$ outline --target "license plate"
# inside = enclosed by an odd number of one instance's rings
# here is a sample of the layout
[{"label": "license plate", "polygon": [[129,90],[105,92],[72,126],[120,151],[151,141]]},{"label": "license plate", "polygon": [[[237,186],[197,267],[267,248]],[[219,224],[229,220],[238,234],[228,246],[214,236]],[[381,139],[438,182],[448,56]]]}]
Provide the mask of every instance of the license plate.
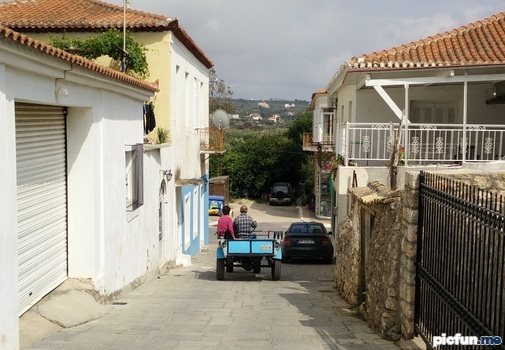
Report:
[{"label": "license plate", "polygon": [[314,240],[299,240],[298,243],[301,244],[314,244]]},{"label": "license plate", "polygon": [[260,245],[260,250],[265,251],[271,251],[272,249],[272,245],[270,244],[264,244]]}]

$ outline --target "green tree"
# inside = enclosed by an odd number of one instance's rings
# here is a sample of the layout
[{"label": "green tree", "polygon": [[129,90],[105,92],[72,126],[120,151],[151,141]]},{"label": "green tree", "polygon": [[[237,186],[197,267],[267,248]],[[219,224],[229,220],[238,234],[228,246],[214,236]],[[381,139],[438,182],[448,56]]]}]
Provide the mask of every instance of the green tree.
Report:
[{"label": "green tree", "polygon": [[[121,62],[123,58],[123,33],[114,28],[106,31],[96,36],[85,40],[79,39],[70,39],[64,35],[58,38],[52,36],[50,40],[51,45],[61,49],[69,51],[89,59],[94,59],[106,55],[118,62],[118,66],[121,66]],[[143,79],[147,78],[149,75],[147,60],[145,53],[146,49],[142,44],[135,42],[132,34],[128,31],[126,34],[125,46],[127,54],[126,59],[126,72],[131,75]]]},{"label": "green tree", "polygon": [[291,124],[289,128],[287,136],[295,143],[299,145],[301,150],[303,145],[303,133],[305,132],[312,133],[313,114],[309,109],[305,112],[299,114],[296,118]]},{"label": "green tree", "polygon": [[223,79],[218,78],[217,74],[214,68],[211,68],[209,72],[209,113],[213,113],[216,109],[223,109],[229,114],[235,113],[235,108],[232,104],[231,100],[233,93],[232,89],[227,85]]},{"label": "green tree", "polygon": [[263,193],[267,193],[271,185],[277,181],[287,181],[295,185],[303,181],[307,188],[311,190],[313,183],[313,158],[312,153],[303,151],[302,144],[302,138],[303,132],[310,132],[312,128],[312,112],[306,112],[299,115],[288,129],[272,129],[268,131],[255,129],[246,129],[242,130],[232,129],[226,129],[225,146],[226,154],[210,157],[210,177],[225,175],[230,176],[230,195],[235,198],[243,196],[246,189],[251,198],[259,198]]}]

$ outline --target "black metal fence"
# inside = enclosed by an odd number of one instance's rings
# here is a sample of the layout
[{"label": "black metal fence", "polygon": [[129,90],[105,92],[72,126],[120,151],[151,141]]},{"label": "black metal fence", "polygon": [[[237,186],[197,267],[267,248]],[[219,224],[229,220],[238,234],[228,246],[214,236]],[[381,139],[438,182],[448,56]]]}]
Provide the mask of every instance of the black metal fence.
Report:
[{"label": "black metal fence", "polygon": [[[417,263],[415,327],[417,333],[422,337],[429,347],[439,348],[478,349],[505,349],[505,346],[498,337],[505,340],[505,233],[504,196],[484,190],[435,174],[421,172],[419,198],[419,217]],[[480,340],[481,345],[472,344]]]}]

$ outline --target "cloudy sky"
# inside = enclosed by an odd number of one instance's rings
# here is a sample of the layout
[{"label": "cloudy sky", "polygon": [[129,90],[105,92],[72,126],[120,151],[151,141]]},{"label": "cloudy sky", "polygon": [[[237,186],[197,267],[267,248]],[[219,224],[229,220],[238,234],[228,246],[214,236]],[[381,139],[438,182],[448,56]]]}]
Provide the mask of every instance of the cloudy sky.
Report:
[{"label": "cloudy sky", "polygon": [[[232,88],[235,98],[256,99],[266,99],[275,98],[309,100],[313,92],[326,87],[331,78],[343,63],[354,56],[394,47],[453,29],[485,18],[505,10],[505,2],[501,0],[265,0],[129,0],[131,8],[179,19],[181,25],[215,64],[216,74]],[[104,0],[122,6],[124,0]]]}]

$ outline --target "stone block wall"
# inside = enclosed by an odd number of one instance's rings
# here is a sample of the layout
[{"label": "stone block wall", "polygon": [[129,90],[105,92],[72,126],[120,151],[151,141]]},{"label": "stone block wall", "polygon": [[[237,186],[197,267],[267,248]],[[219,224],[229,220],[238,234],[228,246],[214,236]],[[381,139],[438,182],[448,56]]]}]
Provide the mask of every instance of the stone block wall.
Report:
[{"label": "stone block wall", "polygon": [[419,172],[406,172],[404,190],[402,194],[402,208],[401,225],[402,229],[401,240],[401,251],[399,265],[399,314],[398,314],[402,337],[406,339],[410,339],[414,337],[414,316],[415,302],[416,280],[416,270],[415,265],[417,253],[418,206],[419,196]]},{"label": "stone block wall", "polygon": [[398,284],[401,238],[401,219],[402,214],[401,191],[390,191],[383,185],[377,182],[373,182],[367,187],[349,189],[349,196],[351,203],[351,215],[339,225],[339,234],[337,240],[336,285],[342,296],[350,303],[356,306],[367,320],[370,326],[380,334],[389,339],[400,339],[401,327],[398,315],[400,309]]},{"label": "stone block wall", "polygon": [[335,272],[336,280],[336,288],[346,301],[353,305],[357,305],[360,297],[359,285],[360,275],[360,242],[359,235],[354,234],[358,231],[359,218],[355,216],[357,211],[353,209],[357,204],[355,197],[351,196],[348,198],[351,202],[351,215],[343,220],[340,224],[338,230],[339,234],[336,240],[336,268]]},{"label": "stone block wall", "polygon": [[[384,337],[392,339],[411,339],[414,335],[414,325],[416,269],[419,187],[419,170],[412,171],[404,170],[404,189],[396,192],[388,191],[384,185],[372,183],[365,187],[349,189],[348,194],[351,205],[351,215],[342,221],[338,228],[336,238],[337,251],[336,272],[336,287],[346,301],[356,306],[366,318],[370,326]],[[463,169],[439,170],[434,171],[430,171],[476,187],[505,195],[505,172]],[[373,228],[368,239],[362,234],[363,224],[362,209],[374,216]],[[365,290],[366,300],[361,299]],[[367,249],[367,254],[363,254],[362,249]],[[361,240],[365,238],[366,246]],[[361,261],[365,255],[365,262]]]},{"label": "stone block wall", "polygon": [[391,201],[380,201],[371,205],[375,213],[375,222],[368,245],[368,251],[365,271],[367,296],[366,307],[366,314],[369,325],[387,338],[395,340],[399,339],[400,326],[397,315],[399,309],[398,270],[400,255],[400,245],[401,233],[400,220],[402,208],[398,197]]}]

